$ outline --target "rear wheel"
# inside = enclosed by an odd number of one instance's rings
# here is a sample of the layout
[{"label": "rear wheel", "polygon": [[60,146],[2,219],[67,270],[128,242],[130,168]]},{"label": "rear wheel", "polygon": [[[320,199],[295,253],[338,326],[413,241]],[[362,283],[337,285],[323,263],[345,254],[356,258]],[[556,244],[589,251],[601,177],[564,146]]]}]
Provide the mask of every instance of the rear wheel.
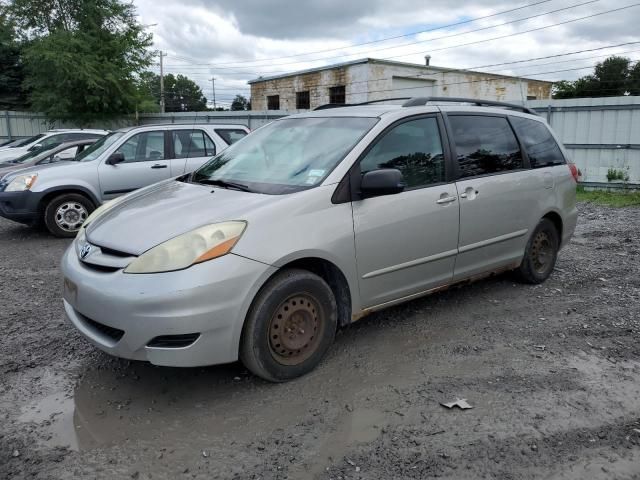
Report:
[{"label": "rear wheel", "polygon": [[44,222],[49,232],[58,237],[75,237],[82,224],[94,209],[93,203],[81,194],[70,193],[61,195],[54,198],[47,204],[44,210]]},{"label": "rear wheel", "polygon": [[551,274],[555,266],[559,245],[559,235],[555,225],[548,218],[543,218],[537,226],[529,240],[522,263],[516,272],[521,281],[527,283],[536,284],[541,283],[547,279]]},{"label": "rear wheel", "polygon": [[306,374],[317,366],[334,340],[337,324],[337,311],[335,298],[330,288],[322,278],[306,270],[290,269],[279,273],[266,284],[255,299],[245,323],[241,345],[240,357],[245,366],[256,375],[273,382],[280,382],[292,379]]}]

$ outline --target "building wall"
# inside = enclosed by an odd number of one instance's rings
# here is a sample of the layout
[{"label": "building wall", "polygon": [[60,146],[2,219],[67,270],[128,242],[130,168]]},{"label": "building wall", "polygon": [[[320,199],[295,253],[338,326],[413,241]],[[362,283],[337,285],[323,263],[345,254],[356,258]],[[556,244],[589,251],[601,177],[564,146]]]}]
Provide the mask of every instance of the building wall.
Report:
[{"label": "building wall", "polygon": [[[525,80],[479,73],[455,72],[445,72],[420,66],[391,65],[376,63],[363,63],[255,83],[251,85],[252,110],[263,110],[267,108],[267,95],[280,95],[280,110],[296,110],[296,92],[309,90],[311,109],[329,102],[329,88],[333,86],[346,85],[346,103],[356,103],[395,97],[425,95],[468,97],[503,101],[514,100],[522,101],[528,98],[545,99],[551,98],[551,84],[548,82]],[[420,89],[420,83],[425,87]]]}]

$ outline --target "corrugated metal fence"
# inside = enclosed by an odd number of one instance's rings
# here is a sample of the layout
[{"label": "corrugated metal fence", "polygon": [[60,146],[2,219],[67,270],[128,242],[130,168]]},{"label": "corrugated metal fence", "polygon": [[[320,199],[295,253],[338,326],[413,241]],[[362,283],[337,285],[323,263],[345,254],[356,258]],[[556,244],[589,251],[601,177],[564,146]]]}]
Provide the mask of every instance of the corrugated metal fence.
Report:
[{"label": "corrugated metal fence", "polygon": [[[257,128],[275,119],[289,115],[289,112],[277,111],[260,112],[248,111],[237,112],[232,110],[225,112],[188,112],[157,114],[141,114],[137,119],[133,116],[129,117],[124,117],[115,121],[96,123],[87,126],[87,128],[97,128],[112,129],[141,124],[176,123],[212,123],[241,124],[253,129]],[[78,126],[68,122],[48,122],[44,114],[10,111],[0,111],[0,141],[12,138],[29,137],[53,128],[75,128]]]},{"label": "corrugated metal fence", "polygon": [[[640,185],[640,97],[623,96],[617,97],[528,101],[528,105],[546,117],[565,145],[583,174],[582,181],[607,184],[607,172],[611,169],[616,169],[629,177],[628,183]],[[128,125],[158,123],[219,123],[244,124],[253,130],[274,119],[283,117],[291,113],[285,111],[251,112],[198,112],[155,114],[142,114],[138,119],[131,117],[107,124],[91,125],[97,128],[116,128]],[[73,125],[59,123],[49,124],[43,115],[20,112],[0,111],[0,140],[10,137],[18,138],[30,136],[52,128],[74,127]]]}]

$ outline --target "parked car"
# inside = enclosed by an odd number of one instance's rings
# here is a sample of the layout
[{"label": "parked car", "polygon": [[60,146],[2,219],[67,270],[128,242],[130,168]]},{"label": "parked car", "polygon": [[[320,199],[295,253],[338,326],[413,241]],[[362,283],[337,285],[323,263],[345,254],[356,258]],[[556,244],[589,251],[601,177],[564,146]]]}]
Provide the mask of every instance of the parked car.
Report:
[{"label": "parked car", "polygon": [[96,139],[105,135],[110,132],[105,130],[87,129],[55,129],[22,140],[11,143],[0,148],[0,164],[13,160],[33,150],[53,144],[57,144],[71,141],[87,139]]},{"label": "parked car", "polygon": [[86,338],[111,355],[169,366],[197,366],[232,362],[240,358],[251,372],[269,381],[284,381],[305,374],[319,364],[334,338],[337,329],[371,312],[461,283],[511,269],[525,282],[542,283],[553,271],[559,249],[568,243],[576,224],[576,169],[544,120],[525,108],[516,105],[470,100],[487,106],[429,105],[434,99],[421,98],[398,105],[367,105],[315,111],[273,121],[223,152],[194,172],[153,185],[107,204],[92,213],[63,258],[64,305],[68,318]]},{"label": "parked car", "polygon": [[0,164],[0,178],[6,174],[11,172],[38,165],[45,165],[65,161],[72,161],[78,153],[80,153],[87,147],[95,143],[96,139],[88,139],[44,146],[33,150],[14,160]]},{"label": "parked car", "polygon": [[38,165],[6,175],[0,179],[0,216],[22,223],[31,224],[43,222],[52,234],[62,237],[71,237],[75,235],[84,221],[95,208],[104,202],[142,187],[192,171],[228,146],[223,137],[231,132],[242,132],[246,135],[248,131],[247,127],[235,125],[186,125],[165,124],[123,128],[103,137],[75,157],[75,161],[46,165]]}]

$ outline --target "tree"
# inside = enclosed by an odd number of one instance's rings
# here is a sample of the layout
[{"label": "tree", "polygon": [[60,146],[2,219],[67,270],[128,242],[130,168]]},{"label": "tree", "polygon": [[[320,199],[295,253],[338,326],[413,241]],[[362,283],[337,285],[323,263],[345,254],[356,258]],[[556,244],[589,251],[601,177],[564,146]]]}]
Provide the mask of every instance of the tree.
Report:
[{"label": "tree", "polygon": [[639,88],[640,69],[638,62],[632,69],[630,59],[618,56],[612,56],[597,64],[593,74],[582,77],[575,81],[561,81],[555,83],[553,97],[558,98],[603,97],[612,96],[620,96],[630,94],[638,94]]},{"label": "tree", "polygon": [[248,110],[250,109],[249,102],[243,95],[237,94],[239,95],[236,95],[231,104],[231,110],[234,111]]},{"label": "tree", "polygon": [[14,110],[23,109],[27,106],[26,91],[21,87],[25,77],[24,67],[22,63],[21,52],[21,46],[15,37],[15,33],[14,26],[4,10],[3,6],[0,4],[0,64],[2,67],[0,70],[0,109],[10,109]]},{"label": "tree", "polygon": [[[187,77],[180,74],[176,76],[172,74],[168,74],[164,76],[165,105],[165,112],[198,111],[203,111],[207,110],[207,100],[204,96],[201,88],[192,80]],[[151,95],[155,100],[156,104],[160,104],[160,75],[147,71],[140,75],[139,88],[141,95]]]},{"label": "tree", "polygon": [[151,35],[144,32],[142,26],[137,23],[135,6],[120,0],[58,0],[54,2],[43,0],[13,0],[9,8],[13,20],[21,31],[27,44],[24,50],[24,63],[26,71],[24,86],[30,90],[29,98],[33,109],[45,113],[50,120],[73,120],[85,125],[95,120],[107,119],[136,111],[138,100],[137,75],[151,63],[152,53],[147,50],[151,43]]}]

